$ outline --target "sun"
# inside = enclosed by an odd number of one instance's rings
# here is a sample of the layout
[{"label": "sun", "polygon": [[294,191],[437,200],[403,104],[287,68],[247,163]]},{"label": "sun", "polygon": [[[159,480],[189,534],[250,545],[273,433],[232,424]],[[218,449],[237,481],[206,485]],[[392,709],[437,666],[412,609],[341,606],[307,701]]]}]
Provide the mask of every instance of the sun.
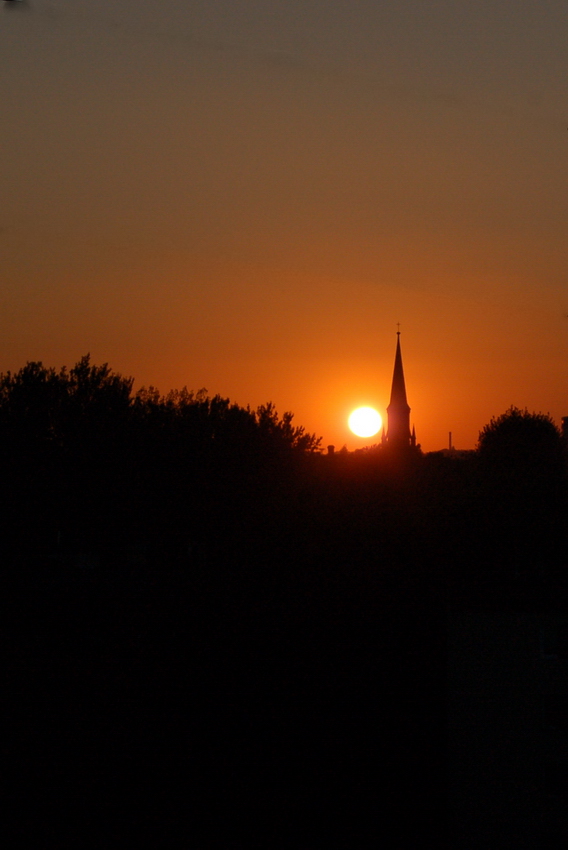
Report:
[{"label": "sun", "polygon": [[351,430],[354,434],[360,437],[369,437],[378,433],[382,425],[382,419],[379,413],[374,409],[370,407],[360,407],[352,412],[349,417],[348,423]]}]

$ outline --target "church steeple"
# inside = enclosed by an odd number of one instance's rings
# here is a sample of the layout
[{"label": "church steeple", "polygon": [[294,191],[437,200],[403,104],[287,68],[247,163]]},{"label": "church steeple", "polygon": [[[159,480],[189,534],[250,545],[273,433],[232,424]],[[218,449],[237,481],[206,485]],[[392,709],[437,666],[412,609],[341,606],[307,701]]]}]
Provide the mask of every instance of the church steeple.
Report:
[{"label": "church steeple", "polygon": [[410,408],[407,401],[405,382],[400,344],[400,330],[398,333],[390,402],[387,409],[388,419],[388,425],[387,444],[394,447],[409,447],[411,443],[410,420]]}]

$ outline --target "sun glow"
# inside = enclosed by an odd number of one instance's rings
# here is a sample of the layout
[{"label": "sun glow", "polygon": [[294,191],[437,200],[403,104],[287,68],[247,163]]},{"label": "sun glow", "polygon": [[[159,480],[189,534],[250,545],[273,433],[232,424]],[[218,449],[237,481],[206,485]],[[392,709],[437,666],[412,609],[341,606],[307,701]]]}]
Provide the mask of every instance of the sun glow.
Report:
[{"label": "sun glow", "polygon": [[354,434],[360,437],[369,437],[378,433],[382,425],[382,419],[379,413],[374,409],[370,407],[360,407],[352,412],[349,417],[348,423],[351,430]]}]

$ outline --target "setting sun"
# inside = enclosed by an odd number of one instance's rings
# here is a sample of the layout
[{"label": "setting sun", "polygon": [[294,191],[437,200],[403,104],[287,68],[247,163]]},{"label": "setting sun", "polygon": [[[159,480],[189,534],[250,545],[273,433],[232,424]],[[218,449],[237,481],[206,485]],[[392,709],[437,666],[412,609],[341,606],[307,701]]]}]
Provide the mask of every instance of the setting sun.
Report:
[{"label": "setting sun", "polygon": [[354,434],[360,437],[370,437],[376,434],[381,429],[382,423],[382,419],[379,413],[375,409],[368,407],[362,407],[353,411],[349,417],[349,427]]}]

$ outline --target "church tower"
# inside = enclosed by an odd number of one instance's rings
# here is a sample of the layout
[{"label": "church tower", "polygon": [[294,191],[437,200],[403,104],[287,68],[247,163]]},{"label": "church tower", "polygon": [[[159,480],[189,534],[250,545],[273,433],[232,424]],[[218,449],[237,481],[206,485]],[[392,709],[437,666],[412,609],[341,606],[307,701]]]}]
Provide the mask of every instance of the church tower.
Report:
[{"label": "church tower", "polygon": [[386,441],[389,446],[399,448],[405,448],[416,445],[416,436],[414,430],[411,435],[410,426],[410,407],[407,401],[405,382],[400,344],[400,331],[398,331],[394,369],[391,392],[390,403],[387,408],[388,422],[388,431],[386,437]]}]

